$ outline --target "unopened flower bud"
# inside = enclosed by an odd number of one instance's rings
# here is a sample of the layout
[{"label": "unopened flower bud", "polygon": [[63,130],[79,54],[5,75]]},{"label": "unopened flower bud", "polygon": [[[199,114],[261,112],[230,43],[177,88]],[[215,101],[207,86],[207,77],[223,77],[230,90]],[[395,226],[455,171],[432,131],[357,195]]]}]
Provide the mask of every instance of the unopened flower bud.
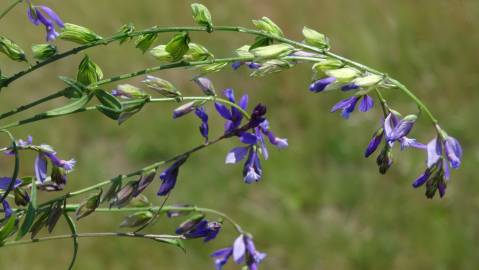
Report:
[{"label": "unopened flower bud", "polygon": [[201,61],[213,58],[213,54],[212,54],[203,46],[199,44],[194,43],[190,43],[188,44],[189,48],[187,52],[184,56],[184,59],[188,61]]},{"label": "unopened flower bud", "polygon": [[59,36],[60,39],[71,41],[80,44],[84,44],[100,40],[103,38],[89,29],[85,27],[69,23],[65,23],[63,28]]},{"label": "unopened flower bud", "polygon": [[49,58],[57,53],[57,49],[55,45],[49,44],[37,44],[32,46],[33,57],[36,59],[40,60],[44,60]]},{"label": "unopened flower bud", "polygon": [[100,200],[102,192],[100,189],[100,193],[92,195],[88,197],[85,201],[81,203],[75,214],[76,214],[76,219],[78,220],[89,215],[95,211],[95,210],[99,205],[101,200]]},{"label": "unopened flower bud", "polygon": [[212,32],[212,25],[213,27],[211,15],[209,11],[204,5],[198,3],[194,3],[191,5],[194,21],[200,25],[207,27],[208,32]]},{"label": "unopened flower bud", "polygon": [[262,17],[261,19],[252,21],[255,26],[259,29],[269,34],[274,35],[279,37],[283,37],[284,35],[282,31],[279,27],[278,25],[277,25],[271,20],[267,17]]},{"label": "unopened flower bud", "polygon": [[305,37],[305,43],[322,49],[329,49],[330,47],[329,40],[325,35],[307,27],[304,27],[302,32],[304,37]]},{"label": "unopened flower bud", "polygon": [[173,118],[178,118],[187,114],[195,110],[196,106],[196,102],[194,101],[193,101],[180,106],[173,111]]},{"label": "unopened flower bud", "polygon": [[201,88],[205,95],[210,96],[215,96],[216,94],[214,86],[212,82],[208,78],[204,77],[197,77],[192,80]]},{"label": "unopened flower bud", "polygon": [[176,234],[184,234],[184,233],[189,231],[193,228],[204,219],[204,214],[196,214],[194,215],[180,224],[176,230]]},{"label": "unopened flower bud", "polygon": [[187,32],[183,32],[175,35],[166,45],[165,49],[172,57],[172,61],[178,61],[182,59],[184,55],[188,52],[189,48],[188,44],[189,44],[190,40],[189,36]]},{"label": "unopened flower bud", "polygon": [[77,81],[85,85],[89,85],[93,83],[97,82],[103,78],[103,73],[100,67],[90,59],[88,55],[85,55],[79,66],[77,76]]},{"label": "unopened flower bud", "polygon": [[0,37],[0,52],[4,54],[10,58],[11,60],[18,61],[26,61],[26,59],[24,51],[15,43],[11,40],[5,37],[1,36]]},{"label": "unopened flower bud", "polygon": [[135,42],[137,48],[139,49],[144,53],[151,47],[153,43],[156,39],[158,35],[157,33],[147,33],[139,36],[138,37]]},{"label": "unopened flower bud", "polygon": [[135,181],[130,181],[123,187],[117,192],[114,198],[110,204],[110,207],[114,207],[121,208],[125,206],[130,202],[134,195],[137,188],[138,183]]},{"label": "unopened flower bud", "polygon": [[143,98],[147,96],[141,89],[132,85],[128,84],[120,84],[122,85],[118,85],[116,89],[112,90],[112,95],[117,97],[121,97],[127,99]]},{"label": "unopened flower bud", "polygon": [[[132,23],[128,23],[120,27],[120,28],[117,33],[119,34],[123,34],[128,35],[135,31],[135,27]],[[120,44],[121,44],[128,40],[128,39],[132,39],[130,38],[132,37],[126,36],[119,40]]]},{"label": "unopened flower bud", "polygon": [[166,51],[166,45],[160,45],[155,47],[150,50],[150,54],[152,54],[157,60],[162,61],[169,61],[167,62],[173,61],[173,59],[169,52]]},{"label": "unopened flower bud", "polygon": [[336,69],[332,70],[327,70],[326,69],[325,74],[331,77],[335,77],[336,78],[338,82],[349,82],[355,78],[360,75],[360,71],[354,68],[349,67],[345,67],[345,68]]},{"label": "unopened flower bud", "polygon": [[379,168],[379,172],[384,175],[391,166],[393,161],[392,159],[392,155],[391,150],[389,146],[386,146],[381,152],[378,157],[376,161],[377,164]]},{"label": "unopened flower bud", "polygon": [[295,48],[288,44],[274,44],[272,45],[264,46],[253,49],[250,51],[256,58],[263,59],[267,59],[276,58],[281,56],[290,54],[294,49]]},{"label": "unopened flower bud", "polygon": [[148,75],[147,75],[146,79],[142,81],[147,87],[153,90],[166,97],[177,97],[181,96],[181,94],[176,88],[173,84],[166,80],[156,77]]},{"label": "unopened flower bud", "polygon": [[27,191],[23,189],[17,188],[18,189],[14,189],[14,200],[16,205],[21,206],[26,206],[30,202],[30,198],[28,193]]},{"label": "unopened flower bud", "polygon": [[122,227],[139,227],[147,224],[153,217],[153,213],[150,211],[140,211],[142,212],[137,212],[128,216],[121,222],[119,226]]}]

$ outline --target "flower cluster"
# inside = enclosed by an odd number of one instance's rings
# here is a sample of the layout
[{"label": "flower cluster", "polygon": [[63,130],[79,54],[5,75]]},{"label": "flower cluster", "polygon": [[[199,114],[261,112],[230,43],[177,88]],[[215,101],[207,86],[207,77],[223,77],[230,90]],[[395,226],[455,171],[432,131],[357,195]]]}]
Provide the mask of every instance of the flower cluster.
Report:
[{"label": "flower cluster", "polygon": [[[37,153],[34,164],[35,178],[38,183],[38,187],[47,191],[54,191],[63,190],[67,180],[67,174],[72,171],[76,163],[75,159],[65,160],[59,158],[55,150],[50,146],[45,144],[35,145],[34,146],[32,137],[28,136],[27,140],[18,140],[17,145],[17,150],[32,150]],[[3,152],[7,155],[14,155],[13,148],[9,148]],[[50,177],[48,177],[48,163],[50,163],[52,167]]]}]

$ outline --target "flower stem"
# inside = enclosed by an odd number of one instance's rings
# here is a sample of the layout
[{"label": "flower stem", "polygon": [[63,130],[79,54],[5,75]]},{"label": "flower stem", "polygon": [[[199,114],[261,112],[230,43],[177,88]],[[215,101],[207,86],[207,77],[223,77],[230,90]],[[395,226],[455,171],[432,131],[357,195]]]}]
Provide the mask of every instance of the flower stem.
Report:
[{"label": "flower stem", "polygon": [[105,237],[120,237],[139,238],[155,240],[170,239],[185,239],[185,237],[176,235],[165,235],[147,234],[133,233],[125,232],[127,233],[117,232],[99,232],[95,233],[88,233],[70,234],[51,236],[27,240],[17,241],[12,241],[4,243],[2,247],[28,244],[42,242],[56,240],[67,239],[76,237],[77,238],[82,238]]},{"label": "flower stem", "polygon": [[7,15],[14,7],[24,1],[22,0],[16,0],[12,2],[0,15],[0,20],[4,18],[3,17]]}]

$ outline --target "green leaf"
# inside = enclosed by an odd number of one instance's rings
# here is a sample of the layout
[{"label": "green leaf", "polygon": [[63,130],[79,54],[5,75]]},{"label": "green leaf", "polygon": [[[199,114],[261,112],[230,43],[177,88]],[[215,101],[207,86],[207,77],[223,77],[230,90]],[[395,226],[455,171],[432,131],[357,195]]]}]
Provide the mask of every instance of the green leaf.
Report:
[{"label": "green leaf", "polygon": [[15,215],[12,215],[8,220],[3,227],[0,228],[0,247],[4,241],[4,240],[8,238],[15,228],[15,223],[16,219]]},{"label": "green leaf", "polygon": [[273,40],[267,37],[257,36],[259,37],[256,37],[255,41],[249,48],[250,51],[256,48],[260,47],[267,46],[273,43]]},{"label": "green leaf", "polygon": [[82,108],[90,101],[91,97],[91,95],[83,95],[83,96],[66,105],[46,112],[47,117],[48,116],[54,116],[68,114],[78,110]]},{"label": "green leaf", "polygon": [[94,93],[97,98],[103,106],[109,108],[109,109],[121,112],[122,108],[122,105],[119,100],[109,93],[103,90],[97,89]]},{"label": "green leaf", "polygon": [[174,61],[178,61],[182,59],[183,55],[184,55],[188,52],[189,48],[188,44],[189,44],[190,40],[189,36],[187,32],[183,32],[178,34],[177,34],[170,40],[166,46],[165,50],[172,56],[173,60]]},{"label": "green leaf", "polygon": [[97,105],[96,107],[99,112],[100,112],[109,118],[113,119],[114,120],[118,120],[121,114],[121,111],[115,110],[102,105]]},{"label": "green leaf", "polygon": [[68,224],[68,225],[73,237],[72,236],[73,242],[73,254],[71,262],[68,269],[70,270],[74,268],[73,267],[75,263],[78,252],[78,237],[77,239],[78,231],[76,225],[72,218],[65,212],[63,213]]}]

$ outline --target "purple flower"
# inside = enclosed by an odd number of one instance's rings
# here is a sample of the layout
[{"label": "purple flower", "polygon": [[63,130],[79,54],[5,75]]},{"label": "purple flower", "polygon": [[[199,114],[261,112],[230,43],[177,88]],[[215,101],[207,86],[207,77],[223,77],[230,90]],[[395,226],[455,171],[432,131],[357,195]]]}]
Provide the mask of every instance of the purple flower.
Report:
[{"label": "purple flower", "polygon": [[4,210],[4,215],[5,219],[8,219],[12,214],[12,210],[7,200],[3,200],[2,202],[3,212]]},{"label": "purple flower", "polygon": [[339,110],[342,110],[342,117],[346,119],[348,119],[351,113],[353,112],[358,101],[362,98],[362,100],[359,106],[359,110],[362,112],[366,112],[370,110],[374,106],[374,102],[372,98],[371,97],[367,95],[362,95],[364,96],[353,96],[349,98],[341,100],[341,101],[334,105],[332,109],[331,108],[331,112],[335,112]]},{"label": "purple flower", "polygon": [[199,107],[198,106],[195,110],[195,114],[200,118],[202,122],[199,128],[201,135],[208,141],[209,126],[208,125],[208,116],[206,112],[205,111],[203,106]]},{"label": "purple flower", "polygon": [[[232,106],[230,111],[225,105],[221,103],[215,102],[215,108],[220,115],[227,120],[225,124],[225,134],[231,133],[239,127],[243,118],[243,114],[237,108]],[[224,94],[231,103],[236,103],[235,97],[233,89],[228,88],[224,90]],[[241,109],[246,110],[248,105],[248,95],[243,95],[238,104]]]},{"label": "purple flower", "polygon": [[441,198],[446,194],[447,182],[450,177],[450,167],[456,169],[460,166],[462,155],[462,149],[459,143],[455,138],[445,135],[444,134],[445,139],[438,137],[434,138],[428,143],[426,148],[427,152],[426,170],[412,183],[413,187],[416,188],[426,184],[426,195],[428,198],[432,198],[438,190]]},{"label": "purple flower", "polygon": [[[0,180],[0,190],[7,190],[9,187],[12,181],[12,178],[10,177],[1,177]],[[22,184],[22,182],[20,179],[16,179],[12,187],[13,190]]]},{"label": "purple flower", "polygon": [[257,151],[252,145],[249,149],[248,156],[243,168],[243,175],[245,183],[250,184],[254,182],[258,182],[261,179],[262,175],[262,170],[260,162]]},{"label": "purple flower", "polygon": [[60,28],[64,28],[64,23],[56,13],[51,9],[47,7],[42,5],[38,6],[35,6],[30,3],[29,4],[30,7],[27,10],[27,14],[29,19],[33,24],[37,26],[41,24],[45,26],[47,34],[46,39],[47,41],[51,41],[55,39],[59,35],[55,28],[55,24]]},{"label": "purple flower", "polygon": [[234,261],[238,264],[245,262],[250,270],[256,270],[259,264],[263,261],[266,256],[267,255],[256,250],[253,240],[249,237],[243,234],[242,233],[235,241],[233,245],[233,257]]},{"label": "purple flower", "polygon": [[36,179],[42,183],[44,182],[47,177],[47,159],[46,159],[44,154],[40,153],[35,158],[34,168]]},{"label": "purple flower", "polygon": [[322,91],[329,85],[335,82],[337,78],[333,77],[326,77],[315,81],[310,85],[309,90],[312,92],[317,93]]},{"label": "purple flower", "polygon": [[198,238],[204,238],[204,242],[207,242],[212,240],[216,237],[220,230],[222,225],[218,222],[213,221],[209,222],[205,219],[203,219],[191,229],[183,234],[186,238],[191,238],[189,239]]},{"label": "purple flower", "polygon": [[215,262],[215,269],[217,270],[221,270],[233,253],[233,248],[231,247],[227,247],[229,248],[224,248],[216,251],[210,255],[210,256],[214,258]]},{"label": "purple flower", "polygon": [[425,145],[416,141],[417,140],[406,137],[410,132],[418,116],[412,115],[408,115],[402,119],[396,114],[391,112],[386,118],[383,125],[386,141],[392,145],[395,141],[399,141],[401,145],[401,150],[410,147],[421,149],[426,149]]},{"label": "purple flower", "polygon": [[162,183],[159,190],[157,194],[159,196],[164,196],[168,194],[175,186],[177,179],[179,171],[180,166],[187,160],[188,156],[183,156],[175,162],[168,168],[165,170],[160,174],[160,178],[162,181]]},{"label": "purple flower", "polygon": [[259,69],[262,65],[260,63],[247,61],[245,62],[240,61],[236,61],[231,64],[231,67],[235,70],[239,69],[243,64],[245,64],[247,65],[249,69],[253,69],[254,70]]},{"label": "purple flower", "polygon": [[343,85],[341,88],[342,91],[346,91],[358,89],[361,86],[356,85],[358,84],[352,83],[348,83],[350,84]]}]

